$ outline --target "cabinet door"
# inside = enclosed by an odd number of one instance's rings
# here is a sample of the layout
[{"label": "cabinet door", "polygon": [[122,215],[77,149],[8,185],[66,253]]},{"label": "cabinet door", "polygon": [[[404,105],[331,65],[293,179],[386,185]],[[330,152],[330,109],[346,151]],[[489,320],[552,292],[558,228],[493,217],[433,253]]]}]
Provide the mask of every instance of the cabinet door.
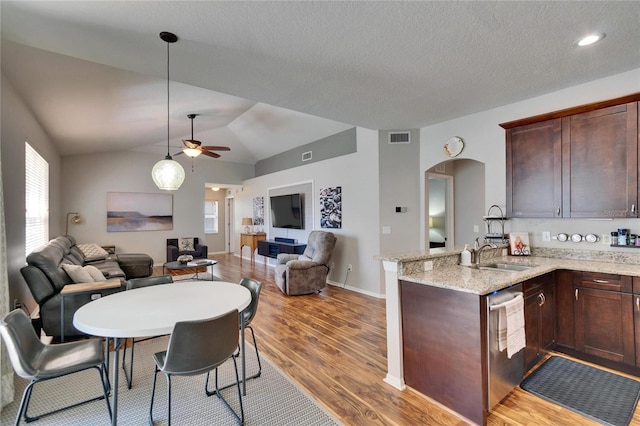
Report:
[{"label": "cabinet door", "polygon": [[633,300],[631,294],[580,287],[574,287],[575,299],[575,348],[585,353],[614,361],[635,365],[635,354],[633,308]]},{"label": "cabinet door", "polygon": [[556,271],[556,291],[555,295],[556,311],[556,334],[557,344],[570,348],[575,348],[575,334],[574,295],[573,279],[579,275],[571,271],[564,270]]},{"label": "cabinet door", "polygon": [[[633,306],[634,313],[635,335],[635,344],[636,366],[640,367],[640,294],[634,294],[633,298],[634,308]],[[635,285],[635,279],[639,277],[634,277],[634,283]]]},{"label": "cabinet door", "polygon": [[543,296],[543,302],[540,308],[540,343],[541,353],[552,347],[555,342],[555,321],[556,315],[555,304],[555,284],[552,280],[544,285],[542,294]]},{"label": "cabinet door", "polygon": [[508,129],[506,133],[507,217],[561,217],[562,188],[561,179],[562,156],[561,147],[561,118]]},{"label": "cabinet door", "polygon": [[525,297],[525,318],[526,346],[524,350],[523,358],[525,371],[529,370],[532,366],[536,364],[538,360],[540,345],[540,333],[539,306],[542,300],[541,296],[542,292],[533,292]]},{"label": "cabinet door", "polygon": [[638,193],[638,120],[637,103],[633,102],[566,117],[562,119],[562,181],[563,217],[637,217]]}]

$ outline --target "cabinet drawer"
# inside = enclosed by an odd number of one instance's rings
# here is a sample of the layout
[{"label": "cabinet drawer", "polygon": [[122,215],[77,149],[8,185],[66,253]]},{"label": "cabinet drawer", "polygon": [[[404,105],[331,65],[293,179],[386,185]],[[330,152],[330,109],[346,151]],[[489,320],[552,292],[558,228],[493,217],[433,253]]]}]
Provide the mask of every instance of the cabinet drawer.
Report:
[{"label": "cabinet drawer", "polygon": [[[523,292],[525,298],[534,294],[538,293],[543,290],[543,287],[548,284],[553,282],[553,273],[550,273],[543,275],[523,282]],[[640,287],[640,281],[639,284]]]},{"label": "cabinet drawer", "polygon": [[610,274],[591,272],[583,272],[576,275],[574,285],[581,287],[597,289],[609,291],[614,291],[626,293],[631,293],[633,285],[632,282],[632,277],[614,274]]},{"label": "cabinet drawer", "polygon": [[633,277],[633,293],[636,294],[640,294],[640,277]]}]

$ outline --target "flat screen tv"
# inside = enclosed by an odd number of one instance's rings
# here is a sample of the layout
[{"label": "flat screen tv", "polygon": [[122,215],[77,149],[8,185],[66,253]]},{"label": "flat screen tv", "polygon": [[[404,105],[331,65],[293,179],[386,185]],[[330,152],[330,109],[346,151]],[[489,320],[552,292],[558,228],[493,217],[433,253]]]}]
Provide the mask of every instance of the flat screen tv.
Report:
[{"label": "flat screen tv", "polygon": [[274,196],[270,197],[271,219],[271,225],[275,228],[300,229],[304,229],[304,222],[303,199],[302,194],[289,194],[287,195]]}]

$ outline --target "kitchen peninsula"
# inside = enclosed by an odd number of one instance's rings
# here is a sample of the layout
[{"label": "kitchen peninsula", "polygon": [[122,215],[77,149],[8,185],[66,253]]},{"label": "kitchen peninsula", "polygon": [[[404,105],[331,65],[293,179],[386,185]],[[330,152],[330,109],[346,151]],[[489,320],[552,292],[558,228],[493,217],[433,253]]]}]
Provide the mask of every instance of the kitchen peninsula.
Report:
[{"label": "kitchen peninsula", "polygon": [[[640,372],[640,339],[635,339],[633,320],[640,321],[640,312],[634,312],[635,298],[640,305],[640,255],[636,253],[579,250],[533,249],[533,256],[519,257],[506,256],[506,248],[483,250],[482,264],[500,262],[530,266],[526,270],[512,272],[476,269],[458,265],[460,250],[442,249],[378,256],[385,267],[388,371],[384,381],[399,389],[409,386],[454,411],[471,423],[484,424],[493,404],[490,400],[490,375],[487,302],[493,294],[507,288],[520,285],[534,296],[548,301],[552,312],[551,341],[540,342],[530,333],[535,327],[528,327],[528,321],[540,319],[526,312],[527,346],[517,362],[522,370],[531,367],[531,352],[534,362],[540,359],[548,347],[581,353]],[[600,325],[579,309],[588,309],[595,300],[599,310],[609,310],[620,324]],[[614,347],[599,348],[599,329],[606,329],[608,335],[620,333]],[[530,346],[540,344],[541,355]],[[599,294],[607,294],[607,299],[594,299]]]}]

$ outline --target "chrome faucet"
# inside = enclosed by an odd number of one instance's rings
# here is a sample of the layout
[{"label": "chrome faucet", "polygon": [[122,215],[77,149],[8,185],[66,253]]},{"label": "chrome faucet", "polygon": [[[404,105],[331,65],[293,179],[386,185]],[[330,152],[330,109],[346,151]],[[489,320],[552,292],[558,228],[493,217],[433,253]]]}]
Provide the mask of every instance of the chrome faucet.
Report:
[{"label": "chrome faucet", "polygon": [[[474,257],[473,262],[477,267],[480,263],[481,252],[486,248],[497,248],[496,244],[490,243],[486,243],[481,245],[477,248],[474,247],[473,254]],[[477,238],[475,242],[478,242]]]}]

